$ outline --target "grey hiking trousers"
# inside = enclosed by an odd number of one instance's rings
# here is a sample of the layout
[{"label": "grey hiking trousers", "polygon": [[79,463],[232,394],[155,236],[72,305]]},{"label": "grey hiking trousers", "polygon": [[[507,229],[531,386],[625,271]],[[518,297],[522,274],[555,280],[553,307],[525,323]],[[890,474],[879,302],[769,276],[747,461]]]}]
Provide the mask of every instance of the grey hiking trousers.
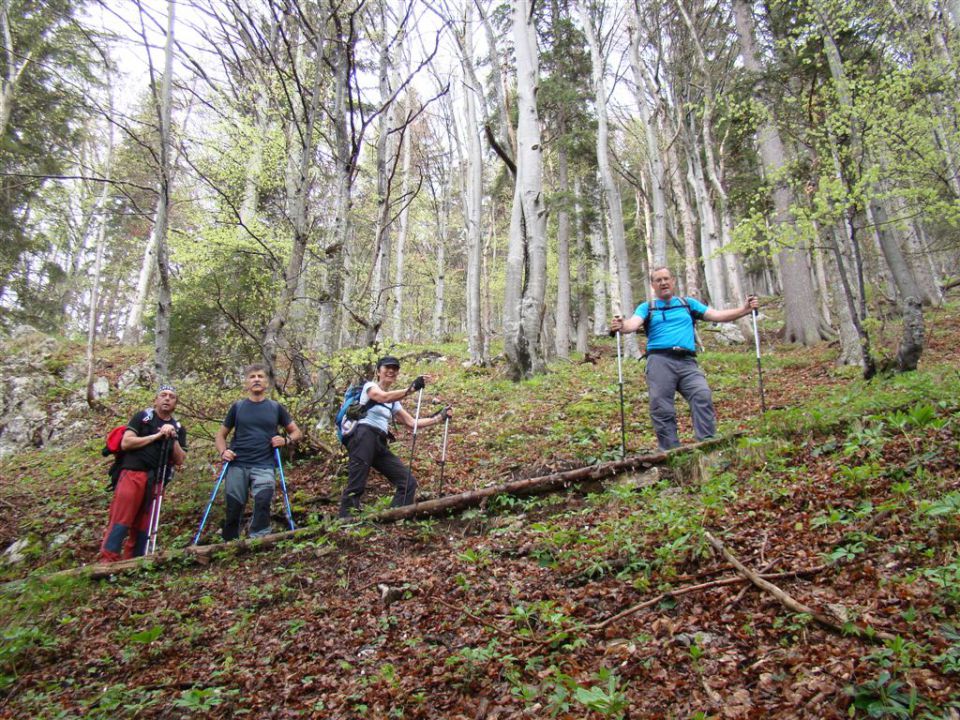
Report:
[{"label": "grey hiking trousers", "polygon": [[689,402],[695,436],[698,441],[713,436],[716,431],[716,417],[711,392],[703,372],[698,365],[695,357],[664,354],[649,354],[646,363],[646,374],[648,386],[650,413],[660,449],[664,450],[679,446],[675,404],[675,395],[678,391]]}]

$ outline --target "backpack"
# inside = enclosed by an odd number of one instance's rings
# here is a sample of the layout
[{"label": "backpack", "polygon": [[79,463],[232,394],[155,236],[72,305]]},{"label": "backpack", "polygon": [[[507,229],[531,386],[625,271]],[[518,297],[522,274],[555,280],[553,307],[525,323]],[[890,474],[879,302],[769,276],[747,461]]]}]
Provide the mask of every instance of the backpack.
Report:
[{"label": "backpack", "polygon": [[105,444],[101,451],[101,455],[105,457],[112,455],[114,456],[114,461],[108,470],[108,475],[110,483],[107,489],[114,491],[118,481],[124,454],[121,448],[122,438],[127,428],[127,425],[119,425],[110,430],[107,435]]},{"label": "backpack", "polygon": [[341,444],[346,445],[347,439],[356,427],[359,420],[365,418],[370,407],[379,403],[369,400],[365,403],[361,404],[359,400],[362,394],[364,383],[361,382],[348,387],[344,395],[342,403],[336,415],[334,423],[337,437]]},{"label": "backpack", "polygon": [[696,322],[703,318],[703,314],[692,309],[688,303],[685,297],[679,296],[675,296],[680,301],[681,305],[673,305],[663,308],[656,308],[648,304],[648,312],[643,321],[643,331],[645,336],[649,337],[649,331],[651,323],[652,314],[658,311],[664,314],[669,311],[684,308],[689,312],[694,326],[694,332],[696,332]]}]

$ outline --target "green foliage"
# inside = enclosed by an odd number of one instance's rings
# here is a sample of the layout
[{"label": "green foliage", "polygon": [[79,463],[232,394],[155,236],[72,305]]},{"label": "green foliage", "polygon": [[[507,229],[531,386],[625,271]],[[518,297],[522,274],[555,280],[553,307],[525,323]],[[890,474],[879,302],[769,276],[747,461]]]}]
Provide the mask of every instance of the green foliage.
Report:
[{"label": "green foliage", "polygon": [[942,598],[956,607],[960,607],[960,557],[956,557],[948,564],[932,568],[928,568],[923,571],[923,575],[937,587]]},{"label": "green foliage", "polygon": [[577,686],[574,691],[574,698],[589,710],[611,718],[623,718],[629,705],[628,699],[620,686],[620,678],[607,668],[601,668],[598,672],[596,677],[598,684],[588,687]]},{"label": "green foliage", "polygon": [[239,689],[227,689],[223,687],[214,686],[214,687],[199,688],[195,687],[183,691],[178,698],[173,701],[174,706],[195,713],[208,713],[228,699],[233,696],[239,695]]},{"label": "green foliage", "polygon": [[906,685],[902,680],[896,679],[887,671],[882,671],[875,680],[849,686],[845,688],[845,693],[852,698],[850,717],[855,717],[858,710],[863,712],[868,718],[912,718],[917,709],[918,697],[916,690]]},{"label": "green foliage", "polygon": [[91,699],[84,709],[84,716],[98,720],[111,720],[120,716],[132,717],[159,704],[162,700],[162,691],[155,689],[147,689],[120,684],[108,686],[98,697]]},{"label": "green foliage", "polygon": [[18,667],[34,658],[35,653],[42,652],[49,652],[55,649],[57,645],[57,639],[40,628],[28,625],[7,627],[0,631],[0,691],[4,690],[15,682],[19,674]]}]

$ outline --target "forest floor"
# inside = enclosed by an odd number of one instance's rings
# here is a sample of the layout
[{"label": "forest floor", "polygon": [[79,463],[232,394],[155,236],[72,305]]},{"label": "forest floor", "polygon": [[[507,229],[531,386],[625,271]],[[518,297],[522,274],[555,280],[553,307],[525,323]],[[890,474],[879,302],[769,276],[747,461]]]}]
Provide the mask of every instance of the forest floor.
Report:
[{"label": "forest floor", "polygon": [[[291,397],[288,402],[310,439],[285,468],[295,520],[308,531],[268,547],[239,542],[202,560],[176,559],[102,580],[57,571],[95,562],[109,501],[100,449],[106,429],[125,418],[109,412],[91,416],[88,440],[67,448],[28,451],[0,459],[0,548],[27,539],[22,561],[0,565],[0,718],[437,718],[455,720],[526,718],[960,718],[960,308],[927,312],[927,346],[918,372],[861,380],[854,369],[836,367],[834,347],[805,349],[778,344],[771,333],[763,334],[766,412],[761,414],[753,346],[719,349],[706,331],[702,364],[711,383],[725,443],[681,454],[649,471],[536,496],[501,495],[453,515],[388,524],[372,521],[372,512],[385,508],[392,490],[381,478],[371,482],[365,501],[371,513],[345,525],[333,520],[346,466],[331,431],[304,419],[310,401]],[[620,458],[620,434],[616,355],[612,341],[601,340],[590,350],[596,361],[555,362],[547,375],[515,385],[502,378],[502,367],[463,368],[463,346],[400,348],[405,380],[427,371],[438,376],[429,396],[455,405],[441,487],[439,427],[418,435],[414,465],[424,499]],[[238,390],[202,377],[181,382],[178,416],[190,432],[189,466],[169,487],[159,542],[161,549],[185,548],[191,542],[216,477],[211,437]],[[628,455],[654,452],[641,362],[624,365]],[[731,553],[810,610],[789,609],[775,595],[750,583],[710,543],[716,537]],[[127,415],[150,400],[148,389],[113,401]],[[105,349],[100,372],[118,372],[132,357]],[[202,543],[217,543],[222,497],[215,505]],[[895,348],[896,327],[876,328],[877,344]],[[692,442],[688,411],[680,400],[681,435]],[[394,450],[409,460],[409,435],[402,435]],[[284,529],[282,503],[275,501],[275,530]],[[82,348],[63,341],[63,355],[82,357]]]}]

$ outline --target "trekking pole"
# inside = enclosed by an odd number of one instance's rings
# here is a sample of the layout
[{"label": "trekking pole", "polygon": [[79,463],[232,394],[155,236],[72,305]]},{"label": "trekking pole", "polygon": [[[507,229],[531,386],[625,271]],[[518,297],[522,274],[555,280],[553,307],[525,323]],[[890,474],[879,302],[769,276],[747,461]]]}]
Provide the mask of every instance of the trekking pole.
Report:
[{"label": "trekking pole", "polygon": [[292,512],[289,501],[279,448],[274,448],[277,465],[279,472],[286,513],[290,529],[291,531],[296,529],[292,516]]},{"label": "trekking pole", "polygon": [[619,393],[620,403],[621,429],[621,459],[625,459],[625,419],[624,402],[623,383],[622,364],[621,341],[621,332],[617,330],[616,337],[618,372]]},{"label": "trekking pole", "polygon": [[752,309],[752,318],[755,341],[759,388],[762,412],[766,412],[765,398],[764,394],[762,372],[760,345],[757,322],[758,314],[757,309]]},{"label": "trekking pole", "polygon": [[213,491],[203,516],[197,533],[192,544],[197,545],[211,509],[230,462],[228,461],[223,464],[221,472],[218,479],[215,484]]},{"label": "trekking pole", "polygon": [[[413,476],[413,464],[418,428],[419,419],[423,390],[422,386],[418,393],[418,397],[415,415],[415,423],[413,429],[410,458],[408,472],[408,488]],[[414,496],[414,502],[416,502],[416,498]]]},{"label": "trekking pole", "polygon": [[165,488],[165,480],[169,465],[170,438],[166,436],[161,446],[161,465],[154,479],[147,537],[147,542],[144,555],[152,555],[156,550],[156,544],[158,532],[160,512]]},{"label": "trekking pole", "polygon": [[443,482],[446,459],[446,452],[448,435],[449,419],[449,415],[446,416],[444,424],[444,431],[442,445],[442,451],[440,463],[440,467],[441,469],[439,482],[441,495],[443,494],[444,488]]}]

